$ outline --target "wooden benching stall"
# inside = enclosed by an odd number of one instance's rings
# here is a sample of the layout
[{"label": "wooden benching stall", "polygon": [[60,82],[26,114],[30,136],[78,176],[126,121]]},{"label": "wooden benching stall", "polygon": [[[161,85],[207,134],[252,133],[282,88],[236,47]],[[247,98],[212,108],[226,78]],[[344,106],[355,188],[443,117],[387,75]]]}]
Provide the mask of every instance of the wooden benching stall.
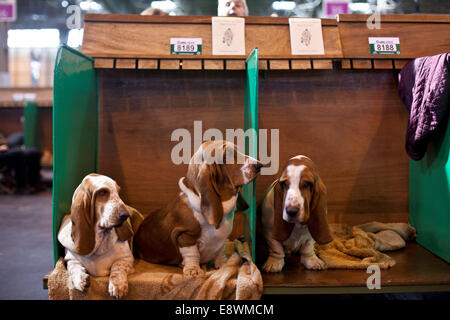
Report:
[{"label": "wooden benching stall", "polygon": [[[24,132],[26,147],[38,147],[42,150],[52,151],[52,88],[0,88],[0,131],[6,136],[16,132]],[[23,116],[24,122],[20,121]]]},{"label": "wooden benching stall", "polygon": [[[413,58],[450,51],[450,16],[399,15],[381,16],[381,29],[367,29],[367,16],[347,15],[322,20],[325,54],[318,56],[291,56],[288,18],[245,17],[246,56],[212,56],[211,17],[169,17],[126,15],[95,15],[87,14],[82,54],[63,47],[58,55],[54,86],[54,164],[53,225],[55,261],[62,253],[56,239],[60,221],[70,206],[71,195],[83,176],[93,171],[110,176],[119,183],[124,201],[144,213],[171,200],[178,192],[178,179],[185,174],[187,166],[172,164],[170,151],[178,142],[171,141],[171,133],[178,128],[185,128],[193,135],[194,120],[202,120],[203,132],[209,128],[228,129],[279,129],[279,172],[290,157],[300,154],[308,155],[317,165],[328,190],[328,216],[330,222],[357,224],[374,221],[387,222],[411,222],[418,232],[417,242],[408,243],[406,248],[390,254],[398,264],[381,273],[381,290],[370,291],[366,286],[367,270],[342,270],[308,271],[289,260],[281,274],[263,274],[265,294],[306,293],[352,293],[442,291],[450,289],[450,259],[449,219],[450,196],[448,190],[435,190],[430,176],[436,175],[449,182],[448,157],[450,133],[446,133],[435,155],[417,163],[409,161],[404,146],[408,114],[397,93],[397,72]],[[258,177],[255,190],[246,190],[246,197],[251,205],[250,210],[235,220],[235,233],[245,233],[254,250],[255,205],[271,182],[276,179],[276,175]],[[400,55],[373,56],[369,52],[369,37],[400,37]],[[198,56],[170,55],[170,38],[203,38],[202,54]],[[257,47],[259,54],[258,66],[246,66],[246,58]],[[420,204],[433,201],[434,207],[425,208]],[[258,61],[255,52],[247,63]]]}]

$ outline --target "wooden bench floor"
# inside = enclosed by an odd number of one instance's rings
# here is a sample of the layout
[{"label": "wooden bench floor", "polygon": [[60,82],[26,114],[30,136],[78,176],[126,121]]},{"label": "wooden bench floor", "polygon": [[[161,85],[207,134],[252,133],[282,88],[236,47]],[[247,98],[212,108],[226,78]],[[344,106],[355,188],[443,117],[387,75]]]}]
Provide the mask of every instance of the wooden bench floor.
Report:
[{"label": "wooden bench floor", "polygon": [[397,264],[388,270],[381,270],[381,290],[369,290],[366,285],[367,279],[371,274],[366,273],[366,270],[336,270],[312,271],[304,269],[300,264],[298,256],[292,256],[287,259],[284,271],[276,274],[263,273],[264,294],[313,294],[317,293],[326,294],[375,293],[427,292],[450,291],[450,264],[441,259],[414,242],[410,242],[405,249],[394,252],[386,253],[396,260]]}]

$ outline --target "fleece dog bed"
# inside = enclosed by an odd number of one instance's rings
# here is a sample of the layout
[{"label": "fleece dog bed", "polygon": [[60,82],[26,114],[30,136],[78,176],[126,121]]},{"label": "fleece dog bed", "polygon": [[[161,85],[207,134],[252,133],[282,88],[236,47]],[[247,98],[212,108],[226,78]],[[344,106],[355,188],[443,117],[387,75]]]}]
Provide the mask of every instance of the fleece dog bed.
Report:
[{"label": "fleece dog bed", "polygon": [[[252,261],[247,245],[236,240],[227,242],[227,249],[228,261],[219,269],[206,270],[203,276],[196,278],[188,278],[183,276],[182,267],[170,266],[148,263],[142,260],[136,259],[134,267],[135,271],[128,276],[128,295],[123,299],[140,300],[144,299],[181,300],[191,299],[212,300],[231,300],[260,299],[263,289],[262,275]],[[61,257],[50,275],[48,281],[49,299],[54,300],[100,300],[113,299],[108,292],[108,277],[90,277],[90,285],[87,291],[83,293],[74,288],[63,259]]]},{"label": "fleece dog bed", "polygon": [[406,241],[413,240],[416,236],[416,231],[412,226],[406,223],[389,223],[372,222],[357,226],[350,226],[343,224],[330,224],[330,228],[334,239],[332,242],[323,245],[315,244],[315,252],[327,265],[328,269],[366,269],[371,265],[377,265],[382,269],[387,269],[395,265],[395,261],[392,257],[382,252],[397,250],[406,247]]}]

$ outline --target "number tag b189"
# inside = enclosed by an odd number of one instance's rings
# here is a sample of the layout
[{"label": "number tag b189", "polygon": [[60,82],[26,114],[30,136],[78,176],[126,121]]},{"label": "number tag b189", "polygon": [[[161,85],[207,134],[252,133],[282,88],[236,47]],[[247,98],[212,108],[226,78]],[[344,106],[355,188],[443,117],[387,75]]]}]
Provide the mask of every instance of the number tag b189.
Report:
[{"label": "number tag b189", "polygon": [[371,54],[388,54],[399,55],[400,53],[400,45],[399,38],[387,38],[373,37],[369,37],[369,41],[370,51]]},{"label": "number tag b189", "polygon": [[202,51],[202,39],[200,38],[171,38],[170,40],[171,50],[171,54],[182,55],[201,55]]}]

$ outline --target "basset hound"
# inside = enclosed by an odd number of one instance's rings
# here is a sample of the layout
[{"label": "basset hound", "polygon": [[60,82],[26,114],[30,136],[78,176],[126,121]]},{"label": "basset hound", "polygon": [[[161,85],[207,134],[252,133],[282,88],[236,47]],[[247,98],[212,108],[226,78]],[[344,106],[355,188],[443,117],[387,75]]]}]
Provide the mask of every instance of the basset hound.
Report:
[{"label": "basset hound", "polygon": [[128,292],[128,274],[133,272],[134,259],[129,243],[132,239],[133,233],[129,219],[130,213],[126,206],[119,196],[119,187],[115,181],[105,175],[91,174],[84,178],[73,194],[70,212],[64,217],[58,233],[58,240],[65,248],[65,260],[67,264],[67,269],[75,288],[83,292],[90,286],[89,276],[109,276],[109,284],[108,288],[110,295],[116,298],[123,298]]},{"label": "basset hound", "polygon": [[202,144],[190,161],[186,177],[182,177],[179,181],[180,192],[177,198],[164,209],[154,211],[147,216],[136,233],[134,240],[136,256],[151,263],[178,264],[183,265],[183,275],[195,277],[204,273],[200,265],[214,260],[216,269],[226,262],[225,249],[225,241],[231,232],[233,225],[234,212],[240,188],[256,178],[262,166],[260,162],[239,152],[234,144],[226,141],[209,141]]},{"label": "basset hound", "polygon": [[308,157],[300,155],[290,159],[284,168],[280,177],[267,189],[266,194],[262,202],[262,222],[264,234],[269,251],[269,255],[263,267],[265,272],[278,272],[283,269],[285,252],[299,252],[301,256],[301,263],[308,269],[321,270],[326,268],[325,263],[317,257],[314,251],[314,245],[315,241],[321,244],[331,242],[332,238],[327,219],[327,209],[326,188],[319,175],[315,164]]}]

